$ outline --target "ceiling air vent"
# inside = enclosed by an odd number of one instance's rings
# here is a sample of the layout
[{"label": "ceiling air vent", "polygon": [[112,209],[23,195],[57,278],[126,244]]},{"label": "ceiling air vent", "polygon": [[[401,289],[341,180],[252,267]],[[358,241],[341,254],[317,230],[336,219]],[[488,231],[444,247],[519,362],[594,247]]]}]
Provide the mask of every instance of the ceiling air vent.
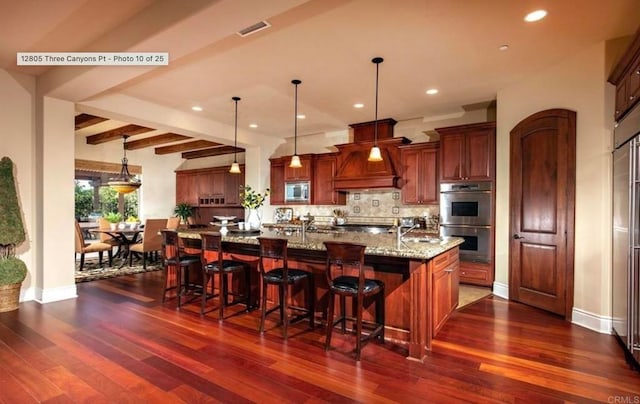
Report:
[{"label": "ceiling air vent", "polygon": [[250,35],[267,28],[271,26],[267,21],[261,21],[241,30],[236,33],[241,37],[245,37]]}]

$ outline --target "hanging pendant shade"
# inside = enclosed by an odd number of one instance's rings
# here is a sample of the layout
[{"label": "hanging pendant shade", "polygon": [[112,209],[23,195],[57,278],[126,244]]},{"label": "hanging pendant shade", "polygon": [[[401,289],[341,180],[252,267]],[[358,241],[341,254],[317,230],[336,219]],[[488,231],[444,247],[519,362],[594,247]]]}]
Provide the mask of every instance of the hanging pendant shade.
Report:
[{"label": "hanging pendant shade", "polygon": [[376,57],[371,60],[376,66],[375,92],[375,107],[374,140],[374,144],[369,154],[368,161],[374,162],[378,162],[383,160],[380,149],[377,144],[378,126],[378,92],[379,70],[379,64],[383,62],[384,59],[380,57]]},{"label": "hanging pendant shade", "polygon": [[122,160],[122,164],[120,174],[116,177],[112,178],[108,181],[108,185],[118,193],[126,194],[134,191],[138,189],[142,184],[138,181],[129,173],[128,166],[128,160],[126,156],[126,141],[128,137],[127,135],[123,135],[123,146],[124,154]]},{"label": "hanging pendant shade", "polygon": [[232,99],[235,104],[235,114],[234,147],[234,161],[230,168],[229,173],[237,174],[241,173],[240,167],[237,161],[237,139],[238,117],[238,102],[242,98],[234,96]]},{"label": "hanging pendant shade", "polygon": [[299,156],[297,154],[297,125],[298,113],[297,107],[298,103],[297,98],[298,85],[302,82],[299,80],[295,79],[291,81],[295,86],[294,109],[294,154],[291,159],[289,167],[294,168],[301,168],[302,166]]}]

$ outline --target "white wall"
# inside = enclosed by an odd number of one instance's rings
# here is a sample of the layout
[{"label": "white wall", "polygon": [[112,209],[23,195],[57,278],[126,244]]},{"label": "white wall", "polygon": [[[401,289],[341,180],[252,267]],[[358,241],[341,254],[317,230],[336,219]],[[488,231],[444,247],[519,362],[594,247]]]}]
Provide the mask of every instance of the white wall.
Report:
[{"label": "white wall", "polygon": [[0,69],[0,123],[0,158],[4,156],[11,158],[14,164],[14,174],[16,178],[18,197],[21,205],[26,235],[26,241],[16,249],[18,256],[26,263],[29,273],[22,286],[21,295],[21,300],[33,300],[33,287],[35,283],[37,242],[36,237],[36,211],[35,150],[35,93],[36,83],[34,77],[13,73]]},{"label": "white wall", "polygon": [[574,322],[604,332],[609,332],[610,311],[611,225],[610,142],[613,124],[613,110],[610,104],[611,88],[606,82],[605,43],[598,43],[552,67],[498,92],[497,105],[497,161],[496,280],[496,289],[505,291],[508,284],[509,210],[509,132],[519,122],[535,112],[552,108],[563,108],[577,111],[577,150],[575,251]]}]

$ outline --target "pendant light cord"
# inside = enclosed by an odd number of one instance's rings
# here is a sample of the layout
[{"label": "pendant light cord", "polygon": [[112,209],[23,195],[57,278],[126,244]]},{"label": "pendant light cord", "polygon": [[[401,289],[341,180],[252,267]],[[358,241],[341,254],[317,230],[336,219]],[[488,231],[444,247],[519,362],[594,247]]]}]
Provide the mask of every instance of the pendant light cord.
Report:
[{"label": "pendant light cord", "polygon": [[383,62],[384,59],[380,57],[376,57],[372,59],[372,62],[376,64],[376,70],[375,93],[375,110],[374,143],[374,147],[377,147],[378,127],[378,94],[379,72],[379,64]]},{"label": "pendant light cord", "polygon": [[232,97],[235,103],[235,108],[234,139],[234,162],[238,163],[237,162],[237,137],[238,117],[238,101],[241,99],[238,97]]},{"label": "pendant light cord", "polygon": [[298,85],[302,82],[299,80],[294,80],[291,82],[295,85],[294,100],[294,155],[297,155],[297,132],[298,100]]}]

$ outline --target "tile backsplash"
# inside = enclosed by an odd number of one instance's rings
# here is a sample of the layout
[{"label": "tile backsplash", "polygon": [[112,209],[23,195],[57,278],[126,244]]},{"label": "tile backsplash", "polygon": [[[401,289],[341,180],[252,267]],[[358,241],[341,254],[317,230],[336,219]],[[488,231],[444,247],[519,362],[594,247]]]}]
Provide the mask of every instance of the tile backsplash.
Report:
[{"label": "tile backsplash", "polygon": [[332,220],[334,210],[341,210],[346,217],[347,223],[379,224],[393,224],[394,219],[404,217],[429,217],[427,223],[436,224],[439,213],[439,205],[402,205],[401,190],[385,191],[348,192],[347,205],[336,206],[332,205],[283,205],[283,207],[289,207],[293,209],[295,217],[309,214],[315,217],[317,223],[328,223]]}]

